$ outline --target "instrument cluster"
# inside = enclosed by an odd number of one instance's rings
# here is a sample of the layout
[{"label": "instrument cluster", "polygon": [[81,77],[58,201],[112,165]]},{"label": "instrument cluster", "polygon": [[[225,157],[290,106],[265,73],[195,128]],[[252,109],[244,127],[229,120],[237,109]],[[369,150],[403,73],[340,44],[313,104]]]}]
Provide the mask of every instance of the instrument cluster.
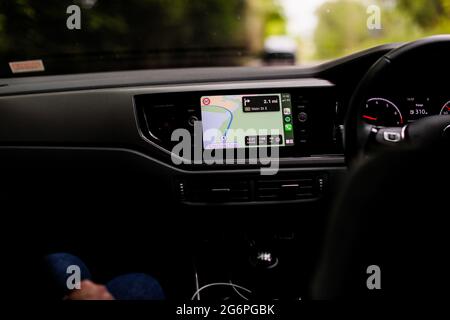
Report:
[{"label": "instrument cluster", "polygon": [[410,97],[397,98],[373,97],[368,99],[362,116],[364,121],[375,126],[386,127],[401,127],[415,121],[428,116],[439,115],[450,115],[450,97],[443,99],[431,97],[424,97],[408,96]]}]

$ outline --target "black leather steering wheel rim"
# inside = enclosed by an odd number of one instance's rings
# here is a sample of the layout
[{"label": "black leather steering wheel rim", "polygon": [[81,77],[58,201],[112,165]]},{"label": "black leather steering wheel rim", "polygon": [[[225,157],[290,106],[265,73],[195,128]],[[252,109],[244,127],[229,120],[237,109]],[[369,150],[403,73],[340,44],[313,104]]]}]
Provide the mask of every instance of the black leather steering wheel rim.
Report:
[{"label": "black leather steering wheel rim", "polygon": [[362,118],[363,107],[367,100],[369,92],[374,85],[387,74],[387,72],[403,60],[409,57],[416,56],[425,56],[441,52],[448,52],[450,58],[450,35],[440,35],[426,38],[403,45],[389,52],[379,59],[369,70],[362,79],[355,90],[349,104],[345,120],[344,139],[345,153],[347,164],[351,165],[355,159],[359,158],[366,144],[373,126],[366,123]]}]

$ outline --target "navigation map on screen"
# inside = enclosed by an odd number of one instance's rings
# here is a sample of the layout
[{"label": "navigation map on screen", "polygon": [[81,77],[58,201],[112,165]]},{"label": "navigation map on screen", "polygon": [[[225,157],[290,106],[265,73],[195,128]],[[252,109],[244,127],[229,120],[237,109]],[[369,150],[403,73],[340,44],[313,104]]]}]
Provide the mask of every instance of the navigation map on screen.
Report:
[{"label": "navigation map on screen", "polygon": [[205,149],[249,148],[250,147],[277,146],[290,146],[294,144],[291,98],[289,94],[253,94],[247,95],[205,96],[201,97],[201,109],[203,132],[203,145]]}]

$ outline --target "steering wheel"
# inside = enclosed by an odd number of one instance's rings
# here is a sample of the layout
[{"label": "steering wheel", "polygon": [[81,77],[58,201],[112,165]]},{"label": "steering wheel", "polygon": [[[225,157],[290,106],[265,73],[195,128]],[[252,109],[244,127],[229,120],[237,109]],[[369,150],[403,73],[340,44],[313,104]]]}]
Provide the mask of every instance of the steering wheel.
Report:
[{"label": "steering wheel", "polygon": [[[347,161],[351,169],[333,205],[321,259],[313,286],[313,296],[317,299],[349,298],[353,299],[376,298],[413,298],[417,295],[432,293],[445,286],[443,280],[448,271],[444,261],[450,239],[446,215],[440,211],[448,205],[448,184],[450,173],[447,169],[450,151],[450,116],[443,115],[426,117],[401,127],[386,127],[371,125],[363,120],[363,114],[369,97],[376,91],[390,85],[393,93],[416,92],[410,85],[415,83],[428,89],[438,89],[441,94],[450,94],[447,76],[450,72],[450,36],[437,36],[410,43],[391,51],[376,62],[362,79],[351,100],[345,124],[345,145]],[[372,291],[367,281],[368,267],[377,267],[383,275],[381,288]],[[439,71],[445,78],[436,77]]]},{"label": "steering wheel", "polygon": [[[345,150],[347,162],[351,165],[355,160],[368,153],[368,150],[396,148],[400,146],[410,148],[423,148],[433,145],[446,144],[450,146],[450,115],[429,116],[401,127],[382,127],[369,124],[363,120],[363,112],[372,89],[381,86],[394,77],[398,77],[397,82],[393,85],[401,87],[403,79],[397,76],[401,69],[403,78],[414,77],[414,67],[429,72],[433,71],[437,74],[450,66],[450,35],[442,35],[427,38],[406,44],[386,54],[375,63],[365,75],[356,89],[350,101],[346,119],[344,132]],[[443,81],[449,83],[449,79],[443,78]],[[430,79],[419,79],[418,81],[428,81]]]}]

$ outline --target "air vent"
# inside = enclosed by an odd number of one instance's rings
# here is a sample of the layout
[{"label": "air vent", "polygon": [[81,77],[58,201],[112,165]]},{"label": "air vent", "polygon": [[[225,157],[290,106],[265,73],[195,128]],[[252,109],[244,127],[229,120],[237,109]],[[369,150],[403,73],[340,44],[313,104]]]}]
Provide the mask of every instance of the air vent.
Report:
[{"label": "air vent", "polygon": [[316,179],[312,177],[311,178],[284,180],[260,180],[256,182],[256,196],[257,200],[262,201],[292,200],[317,198],[321,190],[320,183],[324,182],[319,182],[320,178]]},{"label": "air vent", "polygon": [[178,180],[178,193],[181,201],[191,203],[231,203],[254,202],[283,201],[295,201],[318,200],[323,193],[326,183],[326,174],[302,174],[294,176],[273,178],[250,177],[236,178],[226,178],[220,179],[216,177],[206,177],[184,180]]},{"label": "air vent", "polygon": [[194,123],[200,118],[199,99],[196,95],[182,93],[176,93],[172,94],[165,94],[143,95],[135,96],[135,101],[138,117],[139,125],[143,134],[151,141],[170,151],[177,142],[173,142],[171,138],[173,131],[177,129],[186,129],[193,135]]},{"label": "air vent", "polygon": [[216,203],[231,202],[244,202],[250,200],[250,194],[249,181],[229,181],[225,180],[219,181],[197,180],[199,181],[191,181],[185,184],[184,189],[185,199],[190,202]]}]

